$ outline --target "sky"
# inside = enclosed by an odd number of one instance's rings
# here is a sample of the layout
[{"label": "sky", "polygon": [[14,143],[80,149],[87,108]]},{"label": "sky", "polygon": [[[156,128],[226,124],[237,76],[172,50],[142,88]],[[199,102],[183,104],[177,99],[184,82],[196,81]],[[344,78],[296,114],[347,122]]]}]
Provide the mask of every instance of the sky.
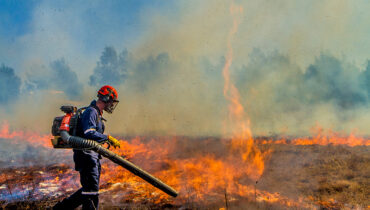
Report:
[{"label": "sky", "polygon": [[[145,13],[149,13],[153,11],[165,13],[172,4],[159,1],[150,1],[150,3],[145,3],[148,1],[89,1],[88,5],[86,1],[76,1],[72,2],[58,1],[2,1],[0,7],[0,16],[2,20],[0,24],[1,36],[1,44],[4,46],[1,51],[2,62],[22,70],[35,63],[46,63],[59,58],[67,58],[71,64],[82,70],[77,71],[83,76],[84,70],[88,71],[86,65],[93,67],[99,57],[102,50],[107,46],[114,46],[118,48],[130,48],[136,45],[140,38],[146,30],[147,26],[143,20]],[[18,62],[20,58],[23,62]],[[94,59],[95,63],[90,61]]]},{"label": "sky", "polygon": [[[108,117],[108,132],[126,135],[186,135],[217,136],[225,134],[224,124],[227,116],[227,102],[223,94],[222,70],[227,49],[227,38],[232,25],[230,10],[231,1],[225,0],[133,1],[44,1],[40,0],[20,1],[6,0],[0,2],[0,100],[1,118],[7,121],[14,127],[27,128],[47,132],[54,116],[60,114],[58,107],[64,104],[84,106],[94,99],[97,89],[104,84],[113,84],[119,91],[121,101],[115,113]],[[361,135],[368,135],[370,83],[370,66],[368,62],[370,51],[370,5],[367,0],[351,1],[342,0],[284,1],[258,0],[240,1],[235,0],[235,4],[243,8],[238,29],[232,41],[233,61],[231,68],[232,79],[241,94],[241,100],[246,112],[245,119],[250,119],[254,135],[310,135],[313,128],[319,126],[325,129],[346,133],[355,132]],[[36,125],[32,122],[37,118],[40,123]]]}]

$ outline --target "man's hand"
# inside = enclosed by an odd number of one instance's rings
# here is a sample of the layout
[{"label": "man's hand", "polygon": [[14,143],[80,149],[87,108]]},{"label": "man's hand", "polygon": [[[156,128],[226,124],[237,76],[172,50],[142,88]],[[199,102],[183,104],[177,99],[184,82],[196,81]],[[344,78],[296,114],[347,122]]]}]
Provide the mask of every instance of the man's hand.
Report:
[{"label": "man's hand", "polygon": [[114,148],[118,148],[116,147],[120,148],[120,144],[118,140],[115,138],[109,135],[108,136],[108,141]]}]

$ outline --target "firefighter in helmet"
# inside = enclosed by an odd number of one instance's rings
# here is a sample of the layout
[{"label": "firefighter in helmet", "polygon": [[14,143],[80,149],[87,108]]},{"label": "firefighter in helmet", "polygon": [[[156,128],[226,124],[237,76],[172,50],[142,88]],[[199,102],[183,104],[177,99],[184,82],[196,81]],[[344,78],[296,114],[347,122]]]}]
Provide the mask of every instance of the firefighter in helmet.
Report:
[{"label": "firefighter in helmet", "polygon": [[[91,150],[83,150],[73,149],[74,154],[73,158],[75,163],[75,168],[80,174],[80,180],[82,187],[69,197],[58,203],[52,209],[72,209],[76,208],[82,204],[82,209],[98,209],[99,197],[99,182],[101,170],[101,166],[100,162],[101,156],[97,153]],[[100,88],[97,95],[98,99],[92,101],[90,105],[83,113],[78,123],[77,130],[78,136],[88,139],[94,140],[100,143],[107,141],[114,147],[120,147],[119,141],[112,136],[103,134],[105,127],[103,122],[104,118],[102,116],[104,111],[111,113],[113,112],[119,101],[117,91],[111,86],[107,85]]]}]

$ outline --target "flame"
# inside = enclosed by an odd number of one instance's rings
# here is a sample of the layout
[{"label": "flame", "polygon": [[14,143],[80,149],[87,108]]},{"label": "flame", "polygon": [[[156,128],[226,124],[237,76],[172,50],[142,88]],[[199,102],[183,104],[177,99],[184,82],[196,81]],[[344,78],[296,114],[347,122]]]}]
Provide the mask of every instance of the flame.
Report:
[{"label": "flame", "polygon": [[[114,152],[124,155],[133,162],[151,173],[179,191],[179,197],[174,199],[163,193],[121,167],[103,158],[101,184],[101,193],[102,199],[119,205],[127,201],[140,203],[147,202],[160,204],[167,203],[178,205],[185,205],[190,202],[198,203],[202,205],[212,204],[216,201],[225,199],[225,193],[230,202],[245,198],[256,202],[276,204],[292,207],[313,209],[315,205],[329,205],[330,201],[318,201],[308,197],[304,198],[292,199],[277,192],[270,192],[259,189],[255,182],[256,174],[262,173],[257,163],[264,160],[265,156],[251,156],[264,143],[275,143],[271,140],[263,140],[262,143],[253,139],[252,152],[245,160],[243,153],[248,150],[244,147],[238,150],[235,146],[235,140],[205,139],[201,141],[182,137],[160,137],[156,138],[137,137],[121,141],[122,149],[115,149]],[[26,167],[2,172],[0,176],[0,189],[1,199],[10,199],[6,196],[15,197],[20,193],[31,191],[36,194],[35,198],[42,198],[46,196],[56,196],[62,193],[71,193],[79,188],[78,173],[73,171],[72,165],[56,166],[35,169]],[[320,133],[311,138],[297,138],[292,140],[280,139],[274,142],[300,144],[304,139],[321,144],[331,143],[335,145],[342,144],[354,144],[369,145],[369,140],[356,137],[352,134],[348,137],[326,136],[323,131],[319,129]],[[49,136],[20,131],[9,131],[9,124],[4,124],[1,128],[0,138],[8,139],[10,143],[17,139],[23,139],[23,142],[33,144],[37,142],[49,141]],[[222,150],[212,151],[209,145]],[[243,141],[238,141],[239,146],[246,146]],[[35,137],[31,138],[24,137],[31,133]],[[40,146],[45,147],[41,142]],[[256,159],[247,159],[252,157]],[[51,146],[47,147],[52,150]]]},{"label": "flame", "polygon": [[329,130],[327,136],[324,132],[324,131],[325,130],[318,126],[314,127],[314,131],[317,135],[312,138],[299,138],[292,140],[292,144],[299,145],[330,145],[328,144],[335,145],[340,145],[357,146],[364,145],[369,146],[370,144],[370,140],[362,137],[357,137],[353,132],[348,136],[342,136],[340,133]]},{"label": "flame", "polygon": [[343,135],[339,132],[337,132],[330,130],[326,132],[319,126],[317,126],[312,129],[313,133],[312,137],[304,137],[294,138],[290,140],[283,138],[275,140],[262,140],[261,143],[264,144],[282,144],[305,145],[344,145],[353,147],[356,146],[370,146],[370,139],[358,136],[353,132],[348,135]]},{"label": "flame", "polygon": [[46,148],[51,146],[51,144],[50,140],[52,136],[53,135],[49,134],[42,135],[34,131],[30,131],[16,130],[10,131],[9,124],[7,121],[3,121],[0,131],[0,138],[7,139],[11,139],[13,140],[8,142],[14,144],[25,142],[37,146],[41,146]]},{"label": "flame", "polygon": [[[251,198],[255,198],[256,202],[261,202],[278,203],[282,205],[302,207],[312,206],[304,199],[297,201],[293,200],[278,193],[272,193],[256,189],[253,185],[242,183],[246,182],[250,183],[255,181],[246,180],[246,175],[253,174],[255,168],[246,163],[239,154],[217,157],[215,155],[193,154],[189,153],[187,157],[180,157],[174,158],[169,156],[176,154],[175,147],[171,147],[176,144],[177,139],[153,139],[145,143],[143,139],[137,137],[130,141],[123,141],[125,145],[123,149],[116,149],[115,152],[128,155],[136,161],[133,162],[138,162],[142,159],[150,160],[150,164],[142,162],[137,164],[144,165],[146,169],[152,165],[157,165],[157,167],[152,168],[151,172],[168,184],[180,191],[179,198],[174,199],[145,183],[139,178],[120,167],[110,164],[103,165],[103,173],[102,180],[107,183],[111,183],[111,186],[101,191],[115,194],[117,192],[128,191],[131,197],[125,197],[125,199],[133,199],[139,202],[145,202],[151,200],[155,203],[164,203],[169,202],[181,205],[184,204],[184,199],[191,200],[205,204],[210,203],[215,200],[223,198],[226,190],[231,200],[235,200],[242,197]],[[224,147],[233,147],[233,141],[222,141]],[[132,156],[130,152],[135,150],[140,151]],[[160,146],[165,144],[166,147]],[[158,148],[160,152],[157,154]]]},{"label": "flame", "polygon": [[249,168],[245,170],[249,176],[256,180],[261,176],[264,170],[264,160],[267,153],[263,153],[254,145],[254,141],[250,127],[250,120],[245,116],[244,108],[241,103],[239,91],[231,81],[230,76],[230,68],[232,64],[233,56],[232,39],[233,41],[234,36],[238,30],[238,27],[241,21],[240,17],[243,12],[243,7],[235,5],[233,1],[230,7],[230,12],[233,18],[233,24],[231,29],[229,32],[227,40],[227,50],[225,58],[225,64],[223,68],[224,86],[224,96],[229,102],[228,108],[229,112],[228,121],[231,125],[232,135],[232,149],[235,152],[240,153],[241,157],[245,164],[249,164]]}]

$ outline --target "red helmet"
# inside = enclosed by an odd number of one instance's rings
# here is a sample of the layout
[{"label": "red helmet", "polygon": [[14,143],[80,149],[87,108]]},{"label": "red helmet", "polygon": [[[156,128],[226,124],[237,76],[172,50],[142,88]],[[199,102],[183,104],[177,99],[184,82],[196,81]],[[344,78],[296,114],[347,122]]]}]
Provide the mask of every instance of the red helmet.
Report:
[{"label": "red helmet", "polygon": [[118,98],[118,94],[116,90],[112,86],[106,85],[102,87],[101,87],[99,91],[98,92],[98,98],[105,103],[106,103],[104,110],[108,112],[108,113],[112,113],[119,101]]}]

